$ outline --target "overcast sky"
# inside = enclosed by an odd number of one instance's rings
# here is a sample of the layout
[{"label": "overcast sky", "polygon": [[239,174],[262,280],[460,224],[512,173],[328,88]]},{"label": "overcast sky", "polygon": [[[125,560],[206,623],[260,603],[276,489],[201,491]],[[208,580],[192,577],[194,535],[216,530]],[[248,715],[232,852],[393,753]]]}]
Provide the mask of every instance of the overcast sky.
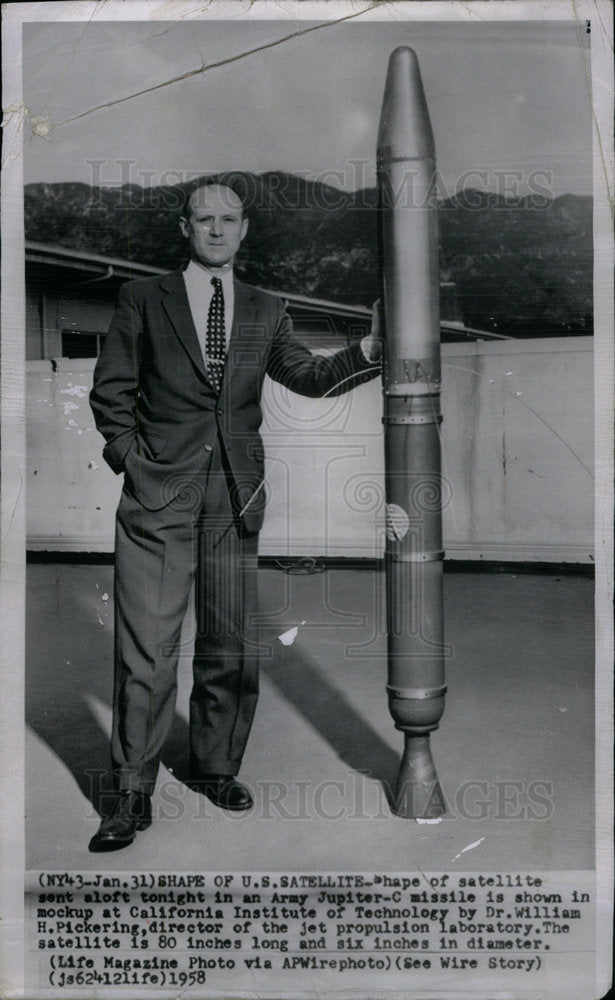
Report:
[{"label": "overcast sky", "polygon": [[[232,20],[228,21],[157,22],[71,22],[24,25],[24,102],[41,135],[31,135],[27,119],[24,182],[157,183],[224,169],[284,170],[319,179],[348,190],[375,183],[375,141],[389,53],[398,45],[411,45],[418,54],[435,138],[442,195],[466,186],[514,192],[517,172],[521,172],[520,192],[539,187],[553,194],[591,194],[591,121],[588,82],[589,38],[582,25],[558,23],[411,23],[407,21],[329,23]],[[160,88],[175,77],[201,70],[206,70]]]}]

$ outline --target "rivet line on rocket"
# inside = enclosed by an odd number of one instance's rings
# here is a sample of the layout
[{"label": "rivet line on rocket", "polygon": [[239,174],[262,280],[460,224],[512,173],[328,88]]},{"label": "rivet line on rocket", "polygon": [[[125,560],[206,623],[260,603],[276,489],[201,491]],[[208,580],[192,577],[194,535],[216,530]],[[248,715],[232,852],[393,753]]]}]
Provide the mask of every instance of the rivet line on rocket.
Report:
[{"label": "rivet line on rocket", "polygon": [[382,422],[389,425],[418,424],[438,424],[442,422],[442,415],[440,414],[405,416],[390,416],[385,414],[382,419]]}]

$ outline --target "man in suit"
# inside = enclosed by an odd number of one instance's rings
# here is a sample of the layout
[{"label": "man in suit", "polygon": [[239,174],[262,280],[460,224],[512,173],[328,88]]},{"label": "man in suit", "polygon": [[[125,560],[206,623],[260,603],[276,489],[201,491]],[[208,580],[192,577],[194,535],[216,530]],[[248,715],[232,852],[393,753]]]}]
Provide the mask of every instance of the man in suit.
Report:
[{"label": "man in suit", "polygon": [[91,844],[92,851],[123,848],[151,823],[151,803],[161,751],[174,714],[180,632],[195,574],[197,583],[197,620],[189,727],[191,778],[221,808],[241,810],[253,805],[249,790],[236,779],[253,719],[258,689],[257,638],[255,631],[257,542],[265,504],[260,398],[265,373],[293,391],[309,396],[337,395],[378,374],[377,320],[365,340],[326,358],[314,356],[293,337],[291,322],[280,299],[236,280],[232,263],[248,228],[241,191],[213,177],[188,190],[179,224],[191,250],[187,268],[122,286],[118,307],[97,362],[90,401],[97,427],[107,441],[102,454],[112,469],[125,477],[116,519],[115,580],[115,667],[111,753],[117,793],[110,815],[104,818]]}]

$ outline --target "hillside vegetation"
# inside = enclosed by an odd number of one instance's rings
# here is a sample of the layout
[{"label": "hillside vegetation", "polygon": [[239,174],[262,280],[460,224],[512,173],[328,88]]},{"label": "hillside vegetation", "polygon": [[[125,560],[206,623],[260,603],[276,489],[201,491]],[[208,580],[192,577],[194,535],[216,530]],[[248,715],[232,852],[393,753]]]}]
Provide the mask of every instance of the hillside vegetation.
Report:
[{"label": "hillside vegetation", "polygon": [[[494,194],[467,190],[439,204],[439,218],[441,278],[455,282],[462,315],[469,326],[521,336],[592,332],[592,198],[568,195],[553,199],[508,199]],[[242,175],[251,195],[250,228],[236,265],[242,278],[264,287],[366,306],[378,295],[379,269],[377,190],[371,188],[349,193],[281,172]],[[81,183],[27,184],[25,192],[26,238],[172,269],[185,259],[187,249],[176,222],[182,196],[181,187],[91,187]]]}]

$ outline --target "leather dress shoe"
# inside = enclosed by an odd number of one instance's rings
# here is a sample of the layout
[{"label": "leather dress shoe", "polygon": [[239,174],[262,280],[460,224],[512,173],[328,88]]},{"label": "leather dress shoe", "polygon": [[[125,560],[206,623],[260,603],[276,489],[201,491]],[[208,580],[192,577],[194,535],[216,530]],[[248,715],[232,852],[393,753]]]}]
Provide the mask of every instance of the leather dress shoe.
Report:
[{"label": "leather dress shoe", "polygon": [[254,803],[248,788],[236,780],[233,776],[214,774],[209,774],[201,777],[197,782],[198,788],[218,807],[233,811],[242,811],[251,808]]},{"label": "leather dress shoe", "polygon": [[148,828],[152,822],[151,797],[147,794],[137,791],[122,791],[117,794],[113,807],[109,815],[103,819],[97,832],[89,844],[91,851],[100,851],[118,849],[129,845],[134,839],[138,831]]}]

